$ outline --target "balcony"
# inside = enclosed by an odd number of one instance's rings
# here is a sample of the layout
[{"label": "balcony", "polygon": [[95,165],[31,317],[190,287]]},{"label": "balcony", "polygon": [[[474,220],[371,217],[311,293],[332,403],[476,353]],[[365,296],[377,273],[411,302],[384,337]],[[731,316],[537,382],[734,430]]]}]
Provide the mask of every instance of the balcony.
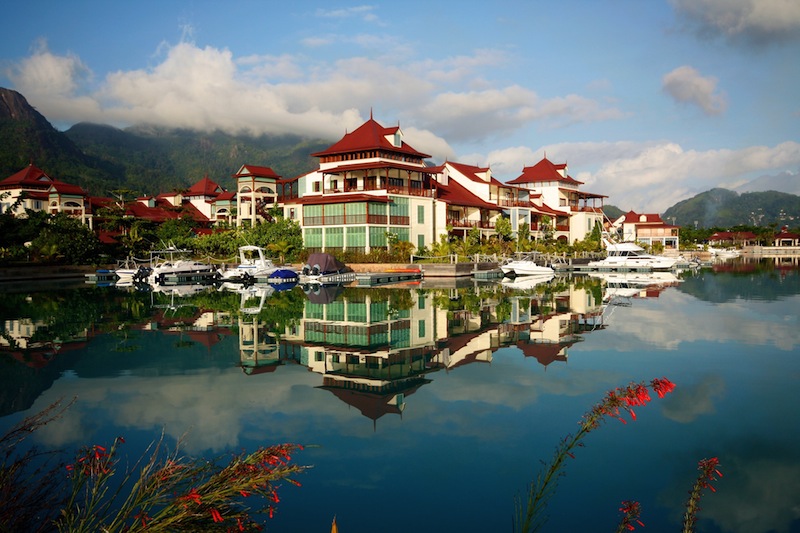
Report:
[{"label": "balcony", "polygon": [[490,229],[494,229],[494,225],[487,221],[476,221],[470,220],[463,218],[457,218],[447,217],[446,224],[455,228],[473,228]]}]

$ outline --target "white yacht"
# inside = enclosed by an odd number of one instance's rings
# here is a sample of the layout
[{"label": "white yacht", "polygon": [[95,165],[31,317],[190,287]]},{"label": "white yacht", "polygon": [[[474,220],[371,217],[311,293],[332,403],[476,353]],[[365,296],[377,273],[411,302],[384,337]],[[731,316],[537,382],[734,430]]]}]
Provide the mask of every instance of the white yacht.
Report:
[{"label": "white yacht", "polygon": [[271,283],[276,282],[297,282],[299,273],[291,269],[275,265],[266,255],[264,248],[252,245],[239,246],[239,263],[236,267],[221,272],[221,279],[228,282],[232,281],[246,283],[251,283],[264,278]]},{"label": "white yacht", "polygon": [[591,261],[587,264],[590,268],[605,269],[636,269],[669,270],[673,268],[677,262],[677,258],[647,254],[642,247],[632,242],[614,243],[605,238],[602,239],[607,251],[607,257],[601,260]]},{"label": "white yacht", "polygon": [[[183,257],[191,251],[171,247],[166,249],[151,251],[151,269],[146,281],[153,285],[193,283],[207,281],[212,281],[218,278],[219,272],[215,266]],[[134,274],[134,281],[137,279]]]}]

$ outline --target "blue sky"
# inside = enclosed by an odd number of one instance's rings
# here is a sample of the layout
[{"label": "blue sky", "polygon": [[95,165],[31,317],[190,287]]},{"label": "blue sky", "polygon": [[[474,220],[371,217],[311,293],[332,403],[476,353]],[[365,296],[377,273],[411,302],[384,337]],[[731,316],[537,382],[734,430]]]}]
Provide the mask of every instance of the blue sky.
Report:
[{"label": "blue sky", "polygon": [[[133,2],[31,0],[6,6],[0,25],[0,86],[17,90],[60,130],[82,121],[126,126],[139,123],[251,133],[294,133],[336,140],[372,115],[385,126],[400,124],[407,142],[439,163],[445,159],[488,166],[499,181],[510,181],[545,155],[556,163],[565,162],[586,191],[609,196],[607,203],[642,212],[660,212],[678,201],[717,186],[735,189],[758,177],[784,175],[800,191],[800,3],[795,0],[658,0],[457,2],[453,1],[357,3],[244,1],[146,1]],[[270,166],[270,161],[241,161]]]}]

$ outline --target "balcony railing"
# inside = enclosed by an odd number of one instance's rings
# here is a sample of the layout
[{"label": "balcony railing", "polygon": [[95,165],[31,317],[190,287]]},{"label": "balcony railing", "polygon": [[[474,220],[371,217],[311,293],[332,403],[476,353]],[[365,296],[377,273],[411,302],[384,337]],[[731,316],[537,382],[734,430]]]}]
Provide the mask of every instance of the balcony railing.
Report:
[{"label": "balcony railing", "polygon": [[[386,225],[388,220],[387,215],[371,215],[360,214],[356,215],[339,215],[317,216],[307,216],[303,217],[303,226],[348,225],[366,224],[377,225]],[[408,225],[409,221],[409,217],[392,217],[395,218],[405,218],[405,222],[391,222],[394,224],[401,224]]]},{"label": "balcony railing", "polygon": [[475,221],[462,218],[452,218],[448,217],[446,222],[449,226],[460,228],[470,228],[493,229],[494,225],[487,221]]}]

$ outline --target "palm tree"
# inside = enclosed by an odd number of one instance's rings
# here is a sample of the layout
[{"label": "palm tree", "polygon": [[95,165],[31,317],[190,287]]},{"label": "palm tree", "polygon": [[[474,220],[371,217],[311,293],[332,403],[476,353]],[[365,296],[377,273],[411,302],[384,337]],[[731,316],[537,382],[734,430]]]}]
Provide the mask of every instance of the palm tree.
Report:
[{"label": "palm tree", "polygon": [[267,245],[267,249],[274,253],[278,254],[280,264],[285,264],[285,256],[290,252],[293,247],[293,245],[287,241],[281,240]]}]

